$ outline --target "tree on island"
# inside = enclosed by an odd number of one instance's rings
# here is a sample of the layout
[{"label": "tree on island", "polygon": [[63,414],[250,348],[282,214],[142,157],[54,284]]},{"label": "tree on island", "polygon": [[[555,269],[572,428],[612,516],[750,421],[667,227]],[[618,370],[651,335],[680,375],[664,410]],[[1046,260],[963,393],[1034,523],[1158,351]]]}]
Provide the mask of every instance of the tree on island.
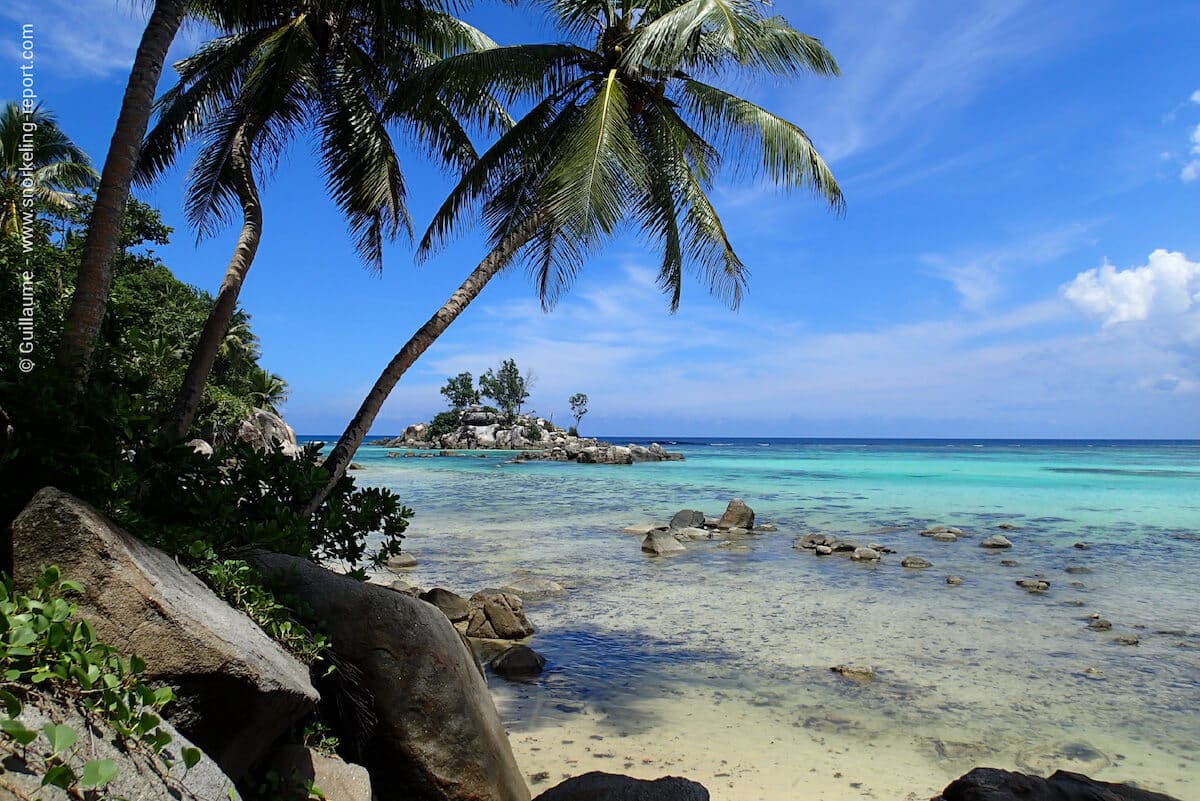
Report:
[{"label": "tree on island", "polygon": [[505,359],[496,372],[489,368],[479,379],[480,391],[484,397],[494,400],[506,417],[511,420],[519,413],[524,402],[528,399],[533,379],[532,374],[521,376],[514,359]]},{"label": "tree on island", "polygon": [[572,429],[577,435],[578,427],[583,416],[587,415],[589,398],[585,393],[576,393],[569,398],[569,404],[575,423]]},{"label": "tree on island", "polygon": [[724,151],[735,171],[788,189],[809,188],[840,213],[845,201],[831,172],[803,129],[753,103],[698,78],[733,78],[737,84],[761,75],[790,79],[802,73],[836,75],[838,66],[819,40],[795,30],[763,0],[734,3],[695,0],[609,4],[586,0],[549,0],[546,4],[575,43],[509,46],[449,58],[423,71],[420,78],[441,92],[473,97],[483,92],[530,101],[530,111],[483,154],[446,199],[421,241],[419,255],[426,257],[477,213],[487,223],[490,251],[441,307],[396,354],[386,366],[326,460],[327,484],[306,506],[314,511],[341,478],[389,395],[404,374],[502,269],[524,261],[545,307],[567,290],[588,257],[627,223],[636,227],[664,253],[658,278],[673,311],[679,304],[685,268],[696,271],[715,295],[737,307],[747,275],[708,196]]},{"label": "tree on island", "polygon": [[448,379],[446,385],[441,388],[440,393],[447,399],[453,410],[461,410],[468,406],[479,403],[481,396],[480,391],[475,388],[472,373],[464,371],[453,377]]}]

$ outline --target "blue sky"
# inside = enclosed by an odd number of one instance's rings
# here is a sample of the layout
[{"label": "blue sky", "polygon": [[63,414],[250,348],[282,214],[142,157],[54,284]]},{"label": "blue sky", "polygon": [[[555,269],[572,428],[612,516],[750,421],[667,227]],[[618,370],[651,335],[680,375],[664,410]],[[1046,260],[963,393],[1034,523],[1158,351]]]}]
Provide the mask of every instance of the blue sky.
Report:
[{"label": "blue sky", "polygon": [[[510,355],[538,377],[530,406],[566,422],[568,395],[581,390],[592,398],[584,429],[612,435],[1082,437],[1200,437],[1200,60],[1195,47],[1200,5],[1192,2],[866,2],[778,0],[774,7],[798,28],[823,39],[841,65],[842,77],[736,88],[804,126],[830,162],[847,196],[847,214],[834,218],[805,194],[783,195],[751,183],[720,182],[714,200],[752,277],[741,310],[729,313],[691,282],[674,316],[651,280],[659,257],[635,237],[621,237],[590,262],[571,294],[549,315],[541,311],[524,274],[498,278],[402,381],[374,427],[391,433],[440,409],[444,377],[465,369],[477,374]],[[439,257],[417,267],[405,242],[390,247],[382,277],[359,267],[341,221],[325,197],[308,145],[300,141],[267,188],[264,240],[242,298],[263,341],[266,365],[291,382],[288,417],[300,433],[338,433],[390,356],[438,306],[482,256],[480,241],[469,233]],[[0,9],[6,26],[31,20],[37,28],[38,90],[75,140],[102,158],[142,22],[118,0],[52,1]],[[178,234],[162,255],[183,280],[216,290],[235,231],[197,245],[181,219],[181,171],[141,196],[160,207]],[[533,12],[484,3],[466,16],[502,43],[562,38]],[[414,220],[425,223],[451,183],[411,153],[406,161]],[[190,30],[176,49],[181,56],[199,38]]]}]

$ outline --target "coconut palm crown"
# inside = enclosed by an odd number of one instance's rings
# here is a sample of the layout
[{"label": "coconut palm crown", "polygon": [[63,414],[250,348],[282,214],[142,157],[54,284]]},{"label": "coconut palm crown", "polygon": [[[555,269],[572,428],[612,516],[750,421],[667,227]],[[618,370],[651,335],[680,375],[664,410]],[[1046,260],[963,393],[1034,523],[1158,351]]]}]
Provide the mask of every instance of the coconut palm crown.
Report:
[{"label": "coconut palm crown", "polygon": [[95,187],[98,176],[86,154],[58,127],[56,119],[50,112],[39,106],[26,113],[18,103],[9,101],[0,112],[0,233],[20,236],[24,226],[21,210],[26,192],[36,207],[63,213],[75,207],[78,191]]},{"label": "coconut palm crown", "polygon": [[440,209],[421,242],[420,253],[427,256],[459,228],[464,218],[481,212],[493,247],[528,265],[543,304],[550,305],[566,290],[589,253],[628,222],[663,250],[658,281],[677,309],[685,270],[694,269],[714,294],[736,308],[747,276],[708,194],[723,162],[730,162],[734,176],[756,178],[786,189],[810,188],[840,214],[845,203],[837,182],[805,132],[795,124],[716,85],[724,79],[792,78],[800,74],[837,75],[837,64],[819,40],[794,30],[782,17],[767,15],[765,3],[747,0],[543,0],[572,39],[591,43],[505,47],[453,57],[425,71],[420,79],[467,97],[486,92],[509,100],[532,99],[533,108],[470,168]]}]

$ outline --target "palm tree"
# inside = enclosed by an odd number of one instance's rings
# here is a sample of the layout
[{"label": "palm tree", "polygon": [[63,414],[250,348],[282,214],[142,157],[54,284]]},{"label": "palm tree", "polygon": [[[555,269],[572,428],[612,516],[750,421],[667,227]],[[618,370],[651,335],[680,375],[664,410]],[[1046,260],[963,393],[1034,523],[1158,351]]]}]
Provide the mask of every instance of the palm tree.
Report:
[{"label": "palm tree", "polygon": [[250,392],[256,407],[279,414],[279,406],[287,399],[289,392],[286,382],[278,375],[262,369],[256,369],[251,375],[251,388]]},{"label": "palm tree", "polygon": [[[8,102],[0,113],[0,206],[0,233],[20,236],[29,217],[21,213],[24,196],[30,197],[36,205],[64,214],[74,208],[77,192],[94,186],[98,177],[86,154],[63,133],[53,115],[39,106],[26,113],[17,102]],[[27,187],[21,186],[23,180],[29,182]]]},{"label": "palm tree", "polygon": [[519,260],[527,263],[544,306],[550,306],[568,286],[589,255],[624,223],[632,223],[663,250],[658,282],[669,295],[672,311],[679,305],[685,267],[697,270],[715,294],[737,307],[746,274],[707,195],[724,151],[733,157],[735,172],[755,174],[785,188],[811,188],[839,213],[844,201],[834,178],[803,129],[759,106],[707,82],[729,76],[789,78],[803,72],[837,75],[836,63],[818,40],[794,30],[782,17],[766,15],[764,0],[576,0],[544,0],[569,34],[590,39],[591,47],[568,43],[500,48],[451,58],[423,72],[417,81],[444,92],[495,93],[508,98],[533,97],[533,109],[494,144],[465,175],[438,212],[420,246],[424,256],[441,243],[476,208],[489,228],[490,252],[446,302],[399,351],[380,376],[325,462],[329,484],[308,505],[313,511],[340,478],[398,379],[500,271]]},{"label": "palm tree", "polygon": [[262,235],[262,211],[255,173],[269,173],[298,131],[312,130],[331,196],[346,216],[361,259],[373,269],[381,269],[383,243],[401,232],[411,233],[403,175],[387,129],[393,122],[405,126],[423,148],[446,164],[465,169],[477,156],[460,118],[498,123],[507,121],[494,104],[461,104],[453,108],[433,96],[394,102],[386,116],[380,108],[382,99],[414,72],[454,53],[495,46],[484,34],[449,15],[413,4],[301,0],[281,6],[275,13],[210,42],[176,66],[181,80],[158,102],[159,118],[144,145],[138,180],[151,182],[170,166],[189,143],[199,139],[200,152],[189,173],[185,212],[202,237],[212,233],[237,210],[243,219],[236,246],[163,432],[182,439],[190,428]]},{"label": "palm tree", "polygon": [[154,0],[148,20],[134,58],[115,129],[101,174],[92,216],[87,228],[77,282],[64,328],[59,358],[77,393],[86,383],[107,305],[107,300],[112,281],[112,259],[119,246],[121,226],[142,144],[151,117],[155,94],[167,54],[184,20],[189,17],[202,20],[222,30],[230,30],[267,14],[280,0]]}]

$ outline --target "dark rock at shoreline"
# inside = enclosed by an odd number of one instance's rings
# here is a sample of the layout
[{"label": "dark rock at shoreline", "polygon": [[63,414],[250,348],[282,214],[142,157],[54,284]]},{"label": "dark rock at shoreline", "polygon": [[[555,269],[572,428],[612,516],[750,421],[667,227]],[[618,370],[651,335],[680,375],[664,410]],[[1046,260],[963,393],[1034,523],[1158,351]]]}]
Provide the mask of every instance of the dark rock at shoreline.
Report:
[{"label": "dark rock at shoreline", "polygon": [[654,780],[641,780],[619,775],[600,772],[591,772],[564,781],[538,796],[534,801],[710,801],[710,796],[707,790],[699,783],[678,777],[665,777]]},{"label": "dark rock at shoreline", "polygon": [[52,487],[40,490],[13,523],[14,580],[19,587],[31,586],[44,565],[56,564],[66,576],[83,583],[85,594],[71,600],[78,605],[78,616],[91,624],[99,638],[124,654],[138,654],[146,663],[145,679],[173,686],[179,699],[167,709],[166,718],[217,762],[234,780],[241,778],[283,732],[314,710],[319,697],[309,679],[308,670],[243,614],[230,607],[173,558],[125,533],[87,504]]},{"label": "dark rock at shoreline", "polygon": [[515,645],[495,657],[490,664],[491,670],[504,678],[517,680],[533,678],[539,675],[543,672],[546,662],[545,658],[527,646],[521,645]]},{"label": "dark rock at shoreline", "polygon": [[999,769],[978,767],[953,782],[931,801],[1179,801],[1170,796],[1123,784],[1101,782],[1080,774],[1060,770],[1045,778]]},{"label": "dark rock at shoreline", "polygon": [[1086,550],[1090,548],[1089,544],[1085,542],[1076,542],[1073,547],[1080,550]]},{"label": "dark rock at shoreline", "polygon": [[471,613],[471,608],[468,600],[453,592],[439,587],[435,587],[419,595],[420,599],[431,604],[441,610],[451,622],[455,623],[467,620]]},{"label": "dark rock at shoreline", "polygon": [[1088,624],[1088,628],[1097,631],[1108,631],[1112,629],[1112,624],[1109,620],[1101,618],[1094,618]]},{"label": "dark rock at shoreline", "polygon": [[409,552],[403,552],[389,558],[386,562],[386,567],[393,570],[402,569],[409,569],[417,566],[418,562],[417,558]]}]

